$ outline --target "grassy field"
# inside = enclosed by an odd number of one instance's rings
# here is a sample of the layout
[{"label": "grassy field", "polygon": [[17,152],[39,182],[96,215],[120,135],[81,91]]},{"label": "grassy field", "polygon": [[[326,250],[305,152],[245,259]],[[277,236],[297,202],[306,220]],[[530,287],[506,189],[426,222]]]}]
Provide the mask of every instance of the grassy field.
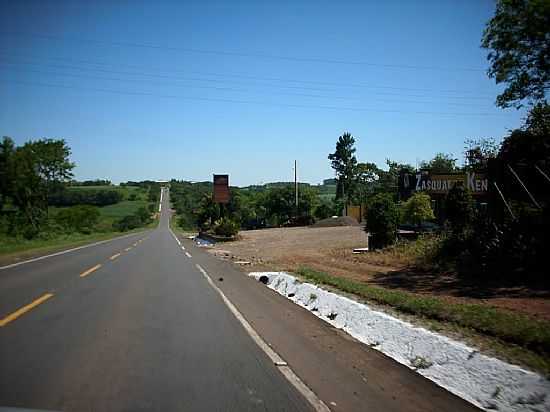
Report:
[{"label": "grassy field", "polygon": [[398,311],[418,317],[437,322],[436,328],[445,328],[445,323],[455,326],[459,333],[472,336],[472,332],[482,335],[481,340],[487,342],[486,336],[495,339],[489,343],[492,349],[507,358],[550,376],[550,321],[538,320],[522,314],[495,308],[487,305],[475,304],[453,303],[435,296],[424,296],[397,290],[390,290],[303,267],[295,272],[302,279],[315,284],[333,287],[344,292],[352,294],[369,301],[388,306]]},{"label": "grassy field", "polygon": [[111,185],[113,186],[69,186],[68,190],[76,191],[81,190],[85,191],[88,190],[110,190],[120,192],[124,196],[124,200],[128,200],[131,194],[136,194],[136,200],[147,200],[147,190],[136,186],[117,186]]},{"label": "grassy field", "polygon": [[140,228],[135,230],[123,233],[119,232],[98,232],[87,234],[74,233],[68,234],[62,234],[50,239],[38,238],[30,240],[26,240],[9,238],[0,238],[0,265],[8,264],[38,256],[57,252],[65,249],[79,246],[98,241],[105,240],[144,230],[146,228]]},{"label": "grassy field", "polygon": [[[97,186],[83,186],[81,187],[72,187],[71,190],[86,190],[112,188],[123,191],[125,198],[131,193],[139,194],[136,201],[124,200],[118,203],[99,208],[100,217],[94,232],[89,234],[75,233],[65,233],[41,234],[37,238],[29,240],[18,237],[16,238],[0,235],[0,263],[4,264],[42,254],[46,254],[69,247],[75,247],[84,244],[123,235],[130,232],[121,233],[113,229],[113,222],[125,216],[134,214],[139,208],[148,206],[146,191],[137,187]],[[62,208],[50,207],[49,212],[51,217]],[[154,220],[147,228],[154,226],[158,223]],[[144,230],[146,228],[139,228],[134,231]]]}]

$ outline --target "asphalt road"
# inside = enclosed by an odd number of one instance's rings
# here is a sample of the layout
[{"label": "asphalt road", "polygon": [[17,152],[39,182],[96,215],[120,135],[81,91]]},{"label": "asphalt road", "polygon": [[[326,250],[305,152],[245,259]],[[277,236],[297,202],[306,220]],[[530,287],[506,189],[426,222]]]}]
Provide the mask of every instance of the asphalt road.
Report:
[{"label": "asphalt road", "polygon": [[218,261],[184,241],[185,251],[168,228],[168,195],[165,195],[159,228],[71,252],[0,270],[0,406],[70,411],[308,411],[314,408],[251,336],[196,265],[204,267],[216,284],[264,341],[287,361],[290,368],[331,410],[356,411],[450,411],[473,410],[471,406],[393,361],[339,333],[310,314],[250,279],[226,263]]}]

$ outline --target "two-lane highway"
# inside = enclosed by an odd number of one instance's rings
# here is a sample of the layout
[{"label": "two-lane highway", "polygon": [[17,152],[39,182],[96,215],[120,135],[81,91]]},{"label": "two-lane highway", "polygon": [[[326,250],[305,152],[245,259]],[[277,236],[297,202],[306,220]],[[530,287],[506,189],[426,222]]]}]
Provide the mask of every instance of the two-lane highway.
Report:
[{"label": "two-lane highway", "polygon": [[160,223],[157,229],[72,252],[0,270],[0,316],[5,322],[0,329],[0,406],[76,411],[273,410],[311,410],[311,406],[253,340],[196,266],[190,254],[179,245],[169,229],[169,199],[164,193]]},{"label": "two-lane highway", "polygon": [[169,228],[169,193],[162,194],[160,223],[156,229],[0,269],[0,406],[70,411],[225,411],[378,411],[409,412],[474,411],[474,407],[405,367],[344,335],[306,311],[248,277],[234,267],[195,247],[192,242],[178,239]]}]

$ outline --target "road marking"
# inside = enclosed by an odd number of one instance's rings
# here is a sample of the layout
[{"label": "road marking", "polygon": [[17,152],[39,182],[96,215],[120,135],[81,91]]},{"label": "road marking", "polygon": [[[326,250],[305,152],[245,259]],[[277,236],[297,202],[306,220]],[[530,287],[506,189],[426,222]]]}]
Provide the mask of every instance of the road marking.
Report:
[{"label": "road marking", "polygon": [[139,242],[137,242],[133,244],[133,247],[137,247],[138,243]]},{"label": "road marking", "polygon": [[125,235],[114,238],[96,242],[89,244],[69,249],[51,254],[34,258],[27,260],[15,263],[0,267],[0,270],[3,270],[15,267],[21,265],[38,261],[48,258],[57,256],[76,251],[82,249],[91,247],[121,239],[136,235],[136,232],[131,234]]},{"label": "road marking", "polygon": [[185,250],[185,247],[183,246],[181,246],[182,250]]},{"label": "road marking", "polygon": [[133,247],[129,247],[123,250],[127,251],[126,252],[130,251],[132,248]]},{"label": "road marking", "polygon": [[114,255],[109,258],[110,260],[114,260],[120,256],[122,254],[118,253]]},{"label": "road marking", "polygon": [[54,295],[50,293],[47,293],[29,304],[21,308],[4,318],[0,320],[0,328],[15,320],[27,312],[31,310],[35,307],[41,304]]},{"label": "road marking", "polygon": [[84,277],[95,271],[101,267],[103,265],[99,264],[87,270],[80,274],[80,277]]},{"label": "road marking", "polygon": [[182,246],[180,241],[177,237],[170,228],[170,231],[172,235],[180,247],[181,246]]},{"label": "road marking", "polygon": [[189,252],[185,252],[185,253],[188,258],[192,258],[192,256]]},{"label": "road marking", "polygon": [[201,272],[211,286],[221,297],[223,301],[229,309],[241,324],[245,330],[253,340],[266,354],[277,367],[277,368],[285,377],[305,398],[308,401],[315,411],[322,412],[331,412],[328,407],[294,372],[288,365],[259,335],[252,327],[244,317],[212,280],[206,271],[198,264],[196,264],[197,269]]}]

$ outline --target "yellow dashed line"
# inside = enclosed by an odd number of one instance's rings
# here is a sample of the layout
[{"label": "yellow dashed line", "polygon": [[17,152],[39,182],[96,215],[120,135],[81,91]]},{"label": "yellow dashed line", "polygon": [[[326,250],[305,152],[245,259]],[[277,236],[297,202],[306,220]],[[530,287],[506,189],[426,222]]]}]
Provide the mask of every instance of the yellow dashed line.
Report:
[{"label": "yellow dashed line", "polygon": [[109,258],[110,260],[114,260],[120,256],[122,254],[118,253],[114,255]]},{"label": "yellow dashed line", "polygon": [[103,265],[99,264],[87,270],[80,274],[80,277],[84,277],[95,271],[101,267]]},{"label": "yellow dashed line", "polygon": [[31,310],[53,296],[51,293],[47,293],[29,304],[21,308],[4,318],[0,320],[0,328],[15,320],[27,312]]}]

